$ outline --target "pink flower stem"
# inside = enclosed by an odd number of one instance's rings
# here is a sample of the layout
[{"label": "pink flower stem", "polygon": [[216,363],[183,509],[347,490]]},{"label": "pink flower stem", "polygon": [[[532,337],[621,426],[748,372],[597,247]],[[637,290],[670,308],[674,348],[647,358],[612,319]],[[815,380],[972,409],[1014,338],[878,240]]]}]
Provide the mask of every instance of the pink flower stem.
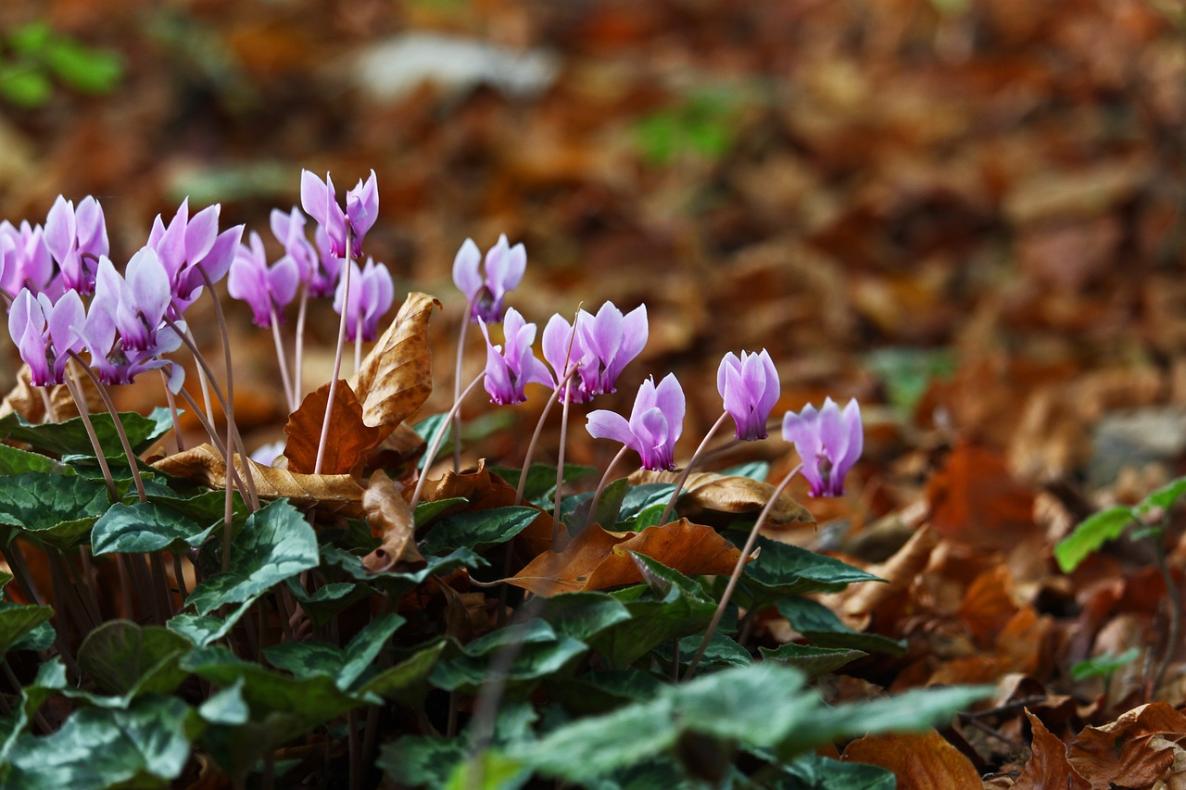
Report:
[{"label": "pink flower stem", "polygon": [[712,438],[725,423],[729,416],[728,412],[723,412],[710,428],[680,474],[675,484],[675,489],[659,519],[659,524],[668,524],[668,519],[696,462],[704,451]]},{"label": "pink flower stem", "polygon": [[174,396],[169,386],[168,377],[162,368],[159,372],[171,417],[176,448],[177,453],[184,451],[184,442],[179,423],[179,417]]},{"label": "pink flower stem", "polygon": [[721,599],[698,647],[687,672],[684,677],[685,681],[690,680],[694,675],[704,654],[720,622],[739,581],[748,558],[752,552],[761,528],[784,490],[791,481],[802,469],[802,464],[797,464],[777,485],[753,526],[741,551]]},{"label": "pink flower stem", "polygon": [[611,459],[604,472],[590,501],[588,513],[585,519],[584,528],[588,527],[595,517],[597,506],[615,468],[629,450],[629,446],[623,445],[616,455]]},{"label": "pink flower stem", "polygon": [[[409,505],[413,512],[420,501],[428,472],[436,457],[447,431],[438,430],[426,452],[423,467]],[[484,370],[475,377],[454,402],[450,411],[445,417],[442,423],[447,424],[458,410],[463,401],[485,377]]]},{"label": "pink flower stem", "polygon": [[362,323],[360,315],[356,321],[355,328],[354,351],[354,364],[353,375],[357,376],[361,367],[362,361]]},{"label": "pink flower stem", "polygon": [[332,377],[330,382],[326,407],[314,467],[314,474],[321,474],[328,435],[331,423],[334,400],[341,367],[343,348],[345,339],[350,290],[351,254],[351,234],[347,231],[345,241],[345,249],[342,309],[336,346]]},{"label": "pink flower stem", "polygon": [[[553,390],[541,412],[527,449],[521,469],[514,503],[515,507],[523,502],[528,475],[543,428],[550,411],[559,398],[561,389],[558,385]],[[576,372],[575,368],[567,373],[562,383],[566,383]]]},{"label": "pink flower stem", "polygon": [[287,361],[279,326],[279,320],[274,306],[270,305],[270,324],[286,401],[290,413],[295,410],[292,382],[289,374]]},{"label": "pink flower stem", "polygon": [[[226,444],[219,436],[213,424],[208,421],[198,408],[193,398],[186,390],[182,388],[181,395],[192,410],[220,454],[226,455]],[[236,469],[232,466],[227,472],[235,487],[246,501],[247,497],[244,493],[244,487]]]},{"label": "pink flower stem", "polygon": [[89,414],[89,410],[84,396],[80,389],[72,371],[67,366],[66,375],[64,381],[75,402],[81,420],[95,454],[111,500],[117,502],[118,494],[114,481],[102,447],[99,441]]},{"label": "pink flower stem", "polygon": [[[455,403],[461,399],[461,393],[465,342],[473,306],[473,300],[469,299],[466,304],[459,332],[456,357],[454,385],[454,399]],[[452,427],[454,444],[453,451],[453,462],[454,472],[460,472],[462,450],[461,439],[462,420],[459,410],[453,419]]]},{"label": "pink flower stem", "polygon": [[[197,370],[200,387],[202,393],[206,417],[212,424],[214,421],[209,379],[205,368],[199,365]],[[191,331],[187,326],[185,329],[185,337],[190,341],[190,345],[196,348],[196,341],[193,336]]]},{"label": "pink flower stem", "polygon": [[570,410],[572,381],[570,377],[565,381],[562,402],[562,409],[559,442],[553,516],[554,522],[552,539],[554,544],[558,538],[560,527],[560,515],[567,437],[567,432]]},{"label": "pink flower stem", "polygon": [[40,395],[45,412],[45,418],[42,422],[58,422],[58,416],[47,387],[36,387]]},{"label": "pink flower stem", "polygon": [[292,401],[297,404],[301,403],[302,393],[303,342],[306,318],[308,298],[308,285],[301,285],[294,343],[294,367]]}]

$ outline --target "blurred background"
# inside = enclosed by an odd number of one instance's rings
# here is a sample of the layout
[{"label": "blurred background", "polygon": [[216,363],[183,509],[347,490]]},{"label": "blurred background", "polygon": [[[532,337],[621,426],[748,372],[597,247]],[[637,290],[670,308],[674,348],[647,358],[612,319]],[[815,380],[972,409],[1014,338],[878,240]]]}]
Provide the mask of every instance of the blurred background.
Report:
[{"label": "blurred background", "polygon": [[[1186,15],[1172,0],[1064,0],[1060,2],[941,0],[623,0],[548,2],[436,0],[5,0],[0,6],[0,217],[41,222],[56,195],[99,197],[106,212],[117,265],[144,243],[153,215],[220,201],[224,225],[244,221],[280,253],[267,228],[268,211],[297,204],[300,168],[332,172],[341,189],[375,169],[382,212],[367,249],[397,276],[397,304],[410,287],[435,294],[446,306],[434,321],[436,390],[425,414],[446,409],[451,398],[454,337],[464,304],[448,278],[453,254],[467,236],[485,249],[502,233],[528,247],[528,276],[509,300],[534,322],[610,299],[624,308],[648,304],[652,341],[602,408],[626,408],[644,375],[676,371],[690,396],[684,458],[719,412],[714,372],[723,351],[768,347],[783,374],[783,408],[856,395],[867,408],[869,460],[858,469],[859,514],[885,513],[916,498],[941,448],[972,442],[1030,481],[1163,474],[1186,450],[1186,283],[1181,278],[1186,230]],[[270,337],[235,306],[239,409],[254,445],[279,436],[285,413]],[[492,414],[477,396],[466,408],[478,454],[516,463],[545,393],[519,408]],[[311,306],[305,391],[327,380],[338,319],[325,301]],[[576,429],[570,459],[603,464],[613,450]],[[120,393],[130,408],[158,403],[159,385]],[[477,332],[469,334],[467,371],[478,371],[485,354]],[[191,315],[202,343],[217,348],[208,313]],[[786,463],[781,441],[741,451]],[[4,338],[0,380],[14,377],[17,357]],[[479,436],[509,418],[520,430]]]}]

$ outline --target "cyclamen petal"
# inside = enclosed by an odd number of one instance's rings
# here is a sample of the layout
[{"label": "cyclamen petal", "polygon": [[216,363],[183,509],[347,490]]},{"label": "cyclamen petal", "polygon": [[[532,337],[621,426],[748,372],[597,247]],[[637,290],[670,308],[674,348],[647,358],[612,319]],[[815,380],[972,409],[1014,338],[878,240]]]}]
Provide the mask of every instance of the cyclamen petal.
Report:
[{"label": "cyclamen petal", "polygon": [[581,400],[588,400],[598,395],[615,392],[618,379],[628,363],[639,355],[647,342],[648,328],[646,308],[643,304],[625,316],[612,302],[607,302],[593,315],[581,310],[578,319],[578,334],[581,351]]},{"label": "cyclamen petal", "polygon": [[551,380],[546,370],[534,355],[532,345],[536,332],[535,324],[525,322],[521,315],[511,307],[507,313],[504,329],[504,344],[500,346],[491,341],[487,324],[480,321],[479,325],[487,344],[487,364],[484,385],[493,403],[505,405],[526,400],[525,388],[528,383],[550,384]]},{"label": "cyclamen petal", "polygon": [[863,445],[863,432],[858,404],[853,398],[842,411],[829,397],[820,411],[809,405],[798,414],[789,411],[784,417],[783,428],[784,439],[794,444],[802,464],[802,474],[809,484],[811,496],[838,496],[844,494],[844,478],[859,458]]},{"label": "cyclamen petal", "polygon": [[505,310],[504,301],[506,294],[521,282],[526,269],[526,249],[521,243],[511,246],[503,233],[495,245],[488,250],[483,263],[478,247],[469,238],[464,242],[455,257],[453,269],[453,280],[458,289],[467,297],[472,319],[493,323],[501,322]]},{"label": "cyclamen petal", "polygon": [[777,372],[768,353],[764,350],[754,355],[742,350],[740,358],[731,351],[723,357],[718,369],[717,384],[725,409],[734,420],[737,439],[748,440],[764,439],[767,435],[766,423],[780,393],[780,384]]},{"label": "cyclamen petal", "polygon": [[674,447],[682,432],[685,404],[683,390],[674,374],[668,374],[657,387],[650,376],[640,387],[629,420],[606,410],[596,410],[587,417],[587,429],[594,438],[611,438],[634,450],[639,456],[644,468],[651,470],[670,470],[674,468]]}]

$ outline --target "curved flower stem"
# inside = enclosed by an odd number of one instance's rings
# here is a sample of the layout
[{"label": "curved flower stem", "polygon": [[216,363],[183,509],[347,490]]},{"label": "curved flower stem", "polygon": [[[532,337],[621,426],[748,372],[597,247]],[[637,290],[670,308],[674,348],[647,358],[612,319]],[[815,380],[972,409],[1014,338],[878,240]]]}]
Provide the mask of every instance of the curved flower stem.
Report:
[{"label": "curved flower stem", "polygon": [[293,389],[279,326],[278,317],[274,306],[270,305],[270,324],[286,401],[290,412],[295,411],[296,405],[293,399]]},{"label": "curved flower stem", "polygon": [[47,387],[36,387],[40,395],[45,413],[45,417],[43,422],[58,422],[58,416]]},{"label": "curved flower stem", "polygon": [[362,323],[360,315],[356,321],[355,326],[354,353],[354,362],[353,375],[357,376],[361,367],[362,359]]},{"label": "curved flower stem", "polygon": [[607,466],[590,501],[588,513],[585,519],[582,531],[590,525],[595,515],[597,506],[613,471],[616,466],[630,449],[627,445],[623,445],[616,455],[613,457]]},{"label": "curved flower stem", "polygon": [[169,387],[168,377],[162,368],[159,372],[162,382],[172,422],[174,438],[177,452],[182,452],[184,449],[184,442],[179,423],[179,417],[173,392]]},{"label": "curved flower stem", "polygon": [[339,325],[332,376],[330,382],[326,407],[320,435],[313,473],[320,474],[323,465],[325,449],[332,417],[333,406],[341,365],[343,348],[345,337],[350,291],[351,251],[351,234],[347,231],[345,239],[345,249],[342,309]]},{"label": "curved flower stem", "polygon": [[299,405],[302,399],[303,342],[307,310],[308,296],[308,285],[302,284],[300,291],[299,304],[295,330],[294,349],[294,360],[292,402]]},{"label": "curved flower stem", "polygon": [[[202,394],[206,417],[212,424],[214,421],[212,403],[210,393],[210,384],[206,369],[198,364],[197,370],[200,387]],[[196,348],[196,341],[193,336],[191,331],[186,325],[185,332],[185,336],[189,341],[190,346]]]},{"label": "curved flower stem", "polygon": [[684,677],[685,682],[693,677],[729,603],[744,569],[747,559],[753,550],[760,530],[777,500],[790,482],[802,470],[802,464],[797,464],[778,484],[752,527],[728,582],[726,588]]},{"label": "curved flower stem", "polygon": [[[473,308],[473,300],[469,299],[466,304],[459,333],[456,356],[454,386],[454,401],[457,402],[461,397],[461,379],[463,371],[463,365],[465,342]],[[461,434],[462,422],[459,410],[453,419],[453,433],[454,437],[453,460],[454,472],[459,472],[461,463]]]},{"label": "curved flower stem", "polygon": [[723,412],[710,428],[680,474],[675,484],[675,489],[659,519],[659,524],[666,524],[670,515],[674,508],[684,486],[696,462],[718,430],[722,427],[729,416],[728,412]]},{"label": "curved flower stem", "polygon": [[[236,446],[244,461],[244,477],[248,489],[253,510],[259,509],[259,500],[250,466],[246,461],[248,455],[237,425],[234,412],[234,396],[233,367],[229,333],[219,298],[208,275],[203,268],[199,267],[205,285],[210,295],[221,337],[223,347],[226,372],[226,395],[222,403],[228,424],[228,433],[233,432]],[[190,348],[201,365],[202,356],[194,343]],[[231,466],[234,458],[228,458],[228,470]],[[211,372],[207,368],[207,372],[213,380]]]},{"label": "curved flower stem", "polygon": [[559,531],[562,489],[564,477],[565,457],[567,441],[567,432],[571,401],[571,391],[572,381],[570,377],[565,383],[562,401],[562,408],[557,466],[556,482],[554,492],[554,502],[553,515],[554,523],[552,540],[554,544],[557,539]]},{"label": "curved flower stem", "polygon": [[[434,461],[442,443],[445,431],[437,431],[431,444],[427,450],[422,470],[409,505],[413,513],[420,500],[430,467]],[[469,384],[455,401],[450,411],[446,416],[443,422],[448,423],[459,409],[462,402],[485,377],[485,371],[481,371]]]},{"label": "curved flower stem", "polygon": [[[182,388],[181,395],[192,410],[220,454],[226,455],[226,444],[218,435],[213,424],[208,421],[198,408],[193,398],[186,390]],[[247,498],[244,493],[244,487],[236,469],[233,465],[226,471],[235,487],[243,496],[245,502]]]},{"label": "curved flower stem", "polygon": [[139,469],[137,457],[131,446],[118,412],[107,388],[95,373],[80,359],[76,353],[71,352],[70,357],[75,360],[96,386],[98,393],[111,417],[129,466],[138,497],[141,502],[148,501]]},{"label": "curved flower stem", "polygon": [[[242,457],[248,457],[234,421],[232,409],[229,405],[230,401],[216,386],[213,391],[227,418],[228,435],[234,440],[227,443],[227,456],[226,463],[228,470],[232,468],[231,450],[237,449]],[[259,501],[254,485],[254,480],[249,466],[245,465],[244,479],[247,485],[247,504],[253,511],[258,509]],[[205,368],[207,375],[213,378],[208,362],[191,340],[183,336],[182,340],[200,367]],[[165,318],[166,322],[176,329],[177,325],[171,319]],[[230,377],[228,374],[228,385]]]},{"label": "curved flower stem", "polygon": [[[541,413],[528,446],[521,469],[514,503],[515,507],[521,504],[524,497],[528,474],[533,460],[536,447],[541,436],[546,419],[557,400],[561,389],[558,385],[552,392]],[[565,377],[562,383],[566,383],[577,372],[573,368]]]},{"label": "curved flower stem", "polygon": [[109,497],[114,503],[118,498],[118,493],[102,447],[99,441],[89,414],[89,410],[85,398],[77,384],[73,374],[68,365],[64,381],[75,402],[81,420],[96,457],[108,491]]}]

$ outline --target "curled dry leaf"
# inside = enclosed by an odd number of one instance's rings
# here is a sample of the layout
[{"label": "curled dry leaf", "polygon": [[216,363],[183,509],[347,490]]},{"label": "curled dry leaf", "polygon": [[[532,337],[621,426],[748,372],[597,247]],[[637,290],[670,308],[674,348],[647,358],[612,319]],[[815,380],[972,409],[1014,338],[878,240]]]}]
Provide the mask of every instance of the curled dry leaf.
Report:
[{"label": "curled dry leaf", "polygon": [[1148,787],[1165,777],[1174,764],[1175,750],[1172,742],[1161,736],[1186,737],[1186,715],[1164,702],[1153,702],[1130,710],[1103,727],[1087,727],[1070,742],[1067,758],[1077,772],[1095,788],[1106,788],[1118,785],[1129,787]]},{"label": "curled dry leaf", "polygon": [[[703,510],[724,513],[746,513],[760,511],[770,499],[775,488],[772,484],[738,476],[727,476],[712,472],[695,472],[690,474],[684,486],[681,500]],[[812,515],[784,490],[769,514],[767,523],[778,525],[815,523]],[[650,483],[676,483],[680,472],[656,471],[641,469],[629,475],[628,480],[635,485]]]},{"label": "curled dry leaf", "polygon": [[[27,364],[23,364],[17,372],[17,383],[9,393],[0,402],[0,418],[15,413],[32,423],[45,422],[46,414],[43,399],[38,391],[31,385],[30,370]],[[67,387],[63,385],[57,385],[50,389],[50,399],[59,420],[77,416],[78,412],[75,402]],[[79,374],[74,377],[81,383],[91,413],[103,409],[103,404],[93,383],[84,375]],[[72,369],[76,363],[71,363]]]},{"label": "curled dry leaf", "polygon": [[822,601],[858,629],[863,629],[874,615],[884,607],[900,602],[908,595],[910,588],[920,573],[930,562],[932,552],[939,543],[937,534],[928,526],[922,526],[903,547],[884,563],[866,568],[870,572],[885,580],[885,584],[852,585],[842,592],[821,597]]},{"label": "curled dry leaf", "polygon": [[350,385],[361,401],[362,419],[365,425],[384,429],[382,436],[386,436],[421,407],[432,391],[431,357],[428,339],[428,324],[432,311],[441,306],[438,300],[421,292],[411,292],[390,325],[366,357],[355,377],[350,380]]},{"label": "curled dry leaf", "polygon": [[638,533],[627,533],[622,537],[608,532],[595,525],[585,530],[561,552],[546,551],[538,556],[508,582],[538,595],[552,595],[567,592],[603,589],[642,582],[642,578],[629,552],[637,552],[688,575],[712,574],[719,575],[731,573],[740,556],[740,551],[710,527],[682,519],[664,525],[651,527]]},{"label": "curled dry leaf", "polygon": [[1068,790],[1089,790],[1093,786],[1077,772],[1068,760],[1066,745],[1048,730],[1039,718],[1026,709],[1025,714],[1032,728],[1031,755],[1013,786],[1019,790],[1026,788],[1058,788]]},{"label": "curled dry leaf", "polygon": [[871,735],[855,740],[844,749],[842,760],[879,766],[895,773],[899,788],[980,788],[981,784],[979,773],[970,760],[933,729],[922,733]]},{"label": "curled dry leaf", "polygon": [[368,525],[381,535],[381,545],[365,557],[361,562],[368,571],[375,573],[386,571],[402,560],[423,560],[414,543],[415,520],[413,512],[403,496],[402,487],[393,481],[381,470],[377,470],[371,476],[367,487],[362,496],[362,505]]},{"label": "curled dry leaf", "polygon": [[[334,403],[321,470],[326,474],[348,474],[354,472],[390,431],[383,428],[368,426],[363,420],[362,406],[354,392],[345,381],[334,388]],[[287,469],[300,473],[311,473],[314,469],[330,387],[329,382],[305,397],[299,408],[290,415],[284,428],[286,439],[284,455],[288,460]]]},{"label": "curled dry leaf", "polygon": [[987,548],[1009,548],[1034,533],[1034,493],[1011,476],[1005,459],[998,453],[989,449],[961,443],[952,451],[941,470],[933,476],[927,487],[927,498],[931,511],[931,525],[945,537],[971,546]]},{"label": "curled dry leaf", "polygon": [[[260,498],[286,497],[301,507],[315,507],[325,512],[356,516],[363,516],[362,499],[364,490],[354,477],[347,475],[319,475],[303,474],[261,465],[248,460]],[[153,468],[165,474],[193,481],[215,488],[225,487],[227,478],[225,460],[216,448],[207,443],[167,457],[153,464]],[[242,457],[235,455],[235,466],[241,477],[243,473]]]}]

